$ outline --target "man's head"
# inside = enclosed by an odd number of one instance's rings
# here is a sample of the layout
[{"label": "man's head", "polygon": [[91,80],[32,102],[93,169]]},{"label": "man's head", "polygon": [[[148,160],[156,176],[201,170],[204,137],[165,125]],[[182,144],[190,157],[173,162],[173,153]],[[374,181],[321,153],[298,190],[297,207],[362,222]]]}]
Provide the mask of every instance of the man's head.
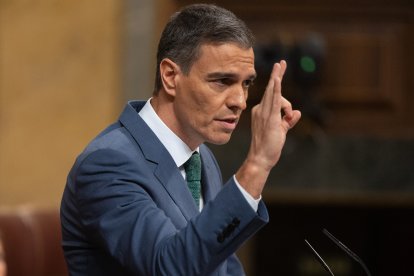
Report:
[{"label": "man's head", "polygon": [[176,14],[168,24],[161,39],[158,55],[157,90],[151,101],[153,107],[165,124],[192,149],[205,142],[216,144],[224,144],[228,141],[239,120],[241,113],[246,107],[246,103],[249,87],[256,76],[254,67],[253,38],[250,32],[242,21],[236,18],[234,14],[224,9],[210,5],[192,5]]},{"label": "man's head", "polygon": [[183,73],[188,74],[193,64],[199,57],[201,46],[205,44],[214,44],[218,45],[226,43],[230,43],[235,44],[241,48],[248,49],[254,46],[254,37],[243,21],[236,17],[232,12],[217,6],[205,4],[195,4],[187,7],[173,15],[167,24],[161,36],[158,47],[157,56],[156,83],[155,84],[154,92],[156,95],[162,87],[162,83],[160,75],[160,64],[163,59],[168,58],[180,66]]}]

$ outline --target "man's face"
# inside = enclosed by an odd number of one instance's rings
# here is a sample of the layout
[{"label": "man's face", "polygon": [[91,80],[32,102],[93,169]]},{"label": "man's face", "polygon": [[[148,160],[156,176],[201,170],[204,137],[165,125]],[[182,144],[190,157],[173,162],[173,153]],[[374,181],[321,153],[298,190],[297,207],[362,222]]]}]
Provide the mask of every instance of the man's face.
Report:
[{"label": "man's face", "polygon": [[256,75],[254,67],[254,56],[253,49],[243,49],[234,44],[213,45],[209,44],[201,46],[199,59],[192,65],[190,72],[186,75],[182,73],[178,74],[175,99],[173,105],[176,122],[174,129],[180,138],[193,149],[204,142],[216,144],[223,144],[229,141],[230,137],[238,122],[242,112],[246,107],[246,103],[249,87]]}]

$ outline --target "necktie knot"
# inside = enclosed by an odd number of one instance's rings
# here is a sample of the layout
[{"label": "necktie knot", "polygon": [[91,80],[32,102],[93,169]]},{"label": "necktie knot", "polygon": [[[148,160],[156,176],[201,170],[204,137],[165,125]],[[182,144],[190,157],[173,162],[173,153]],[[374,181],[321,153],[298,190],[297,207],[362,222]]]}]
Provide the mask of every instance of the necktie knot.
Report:
[{"label": "necktie knot", "polygon": [[188,187],[195,201],[197,207],[199,207],[199,205],[201,194],[201,160],[200,155],[198,152],[194,152],[192,156],[188,159],[184,165]]}]

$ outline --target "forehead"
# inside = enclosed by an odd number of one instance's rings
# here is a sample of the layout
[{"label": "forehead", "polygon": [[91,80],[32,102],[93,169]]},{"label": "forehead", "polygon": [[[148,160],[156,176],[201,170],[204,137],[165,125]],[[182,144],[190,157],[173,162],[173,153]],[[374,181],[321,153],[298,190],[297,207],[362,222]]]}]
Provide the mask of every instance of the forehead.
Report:
[{"label": "forehead", "polygon": [[194,70],[201,73],[210,73],[216,71],[251,75],[255,75],[254,62],[254,53],[252,48],[247,48],[249,49],[242,48],[235,44],[205,44],[200,47],[199,57],[193,65],[191,71]]}]

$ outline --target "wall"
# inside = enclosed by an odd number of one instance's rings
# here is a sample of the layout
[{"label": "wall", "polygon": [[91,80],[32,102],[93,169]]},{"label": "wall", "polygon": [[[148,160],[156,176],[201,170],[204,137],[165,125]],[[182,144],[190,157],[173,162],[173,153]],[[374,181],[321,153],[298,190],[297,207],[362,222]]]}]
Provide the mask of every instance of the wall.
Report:
[{"label": "wall", "polygon": [[111,0],[69,1],[45,0],[41,1],[17,0],[1,0],[0,5],[0,205],[19,205],[28,203],[37,205],[58,206],[67,173],[78,153],[84,146],[101,128],[114,119],[120,108],[120,52],[122,33],[120,29],[121,1]]}]

